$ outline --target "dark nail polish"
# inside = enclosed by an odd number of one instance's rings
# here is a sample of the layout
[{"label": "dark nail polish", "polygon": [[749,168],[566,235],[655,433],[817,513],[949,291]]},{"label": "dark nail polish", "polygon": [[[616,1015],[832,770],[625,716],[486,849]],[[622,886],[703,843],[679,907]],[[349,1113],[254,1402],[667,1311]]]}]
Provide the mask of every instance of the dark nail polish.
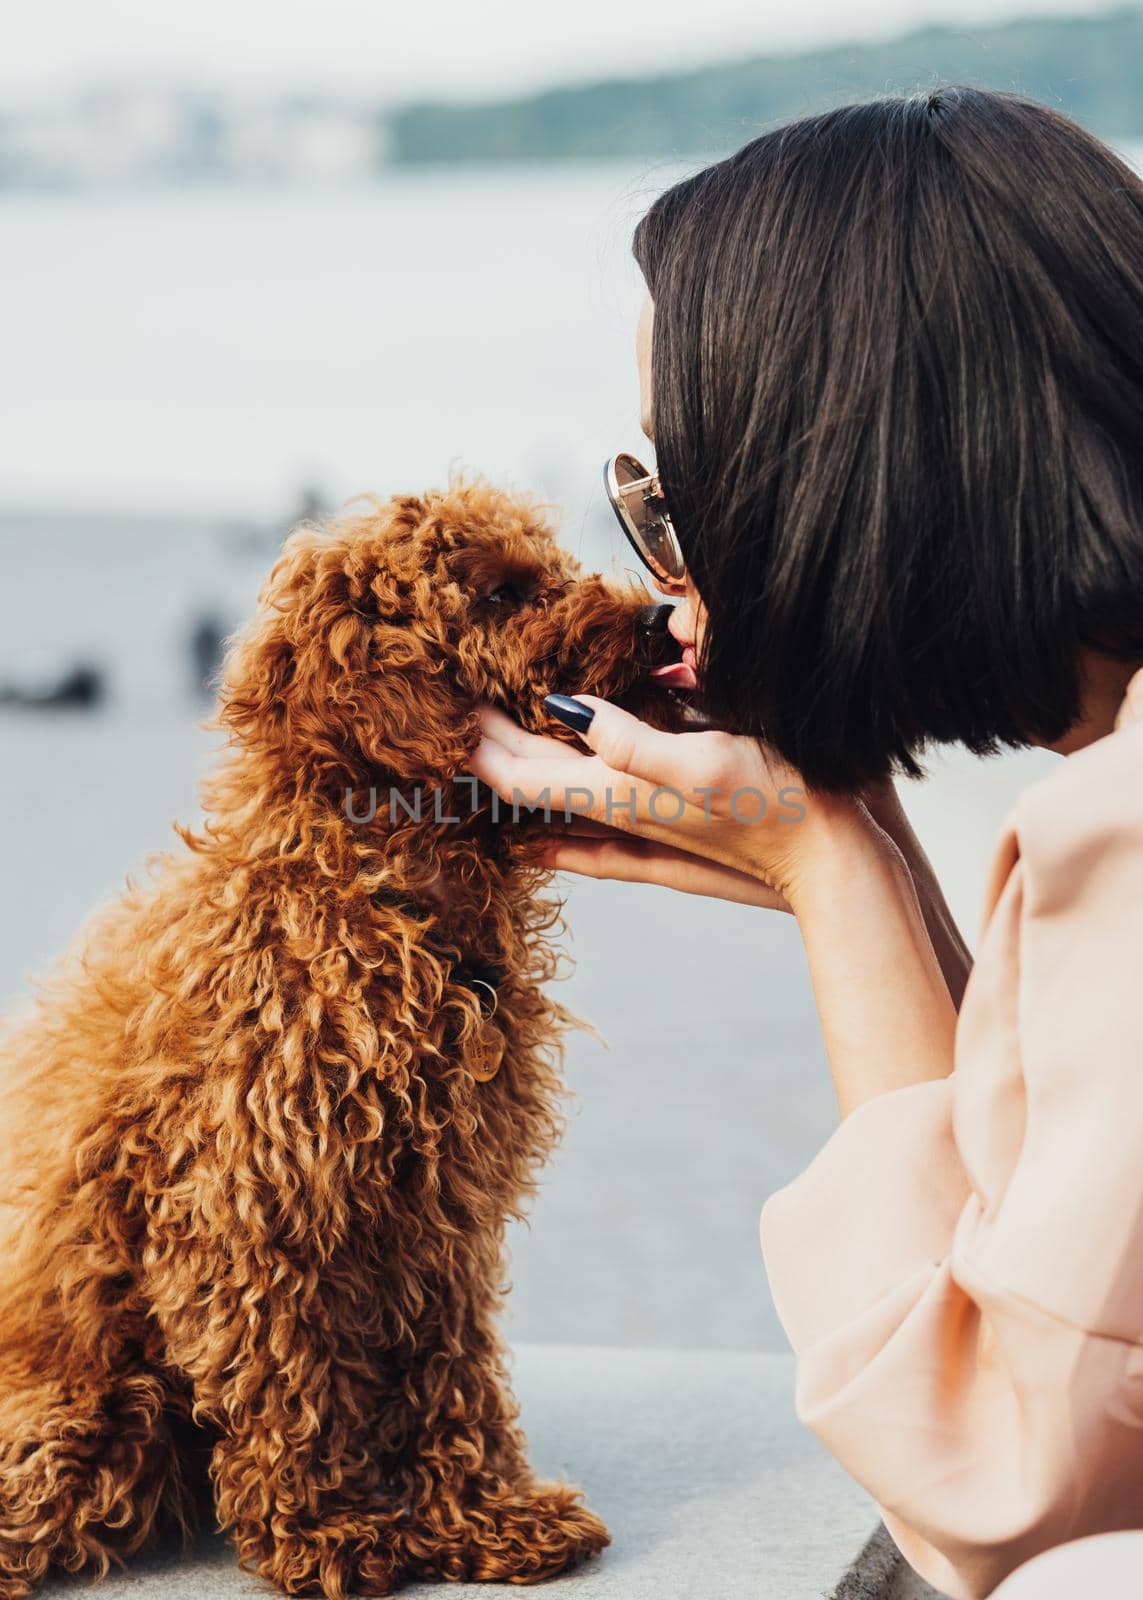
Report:
[{"label": "dark nail polish", "polygon": [[594,717],[594,710],[573,697],[560,694],[548,694],[544,700],[545,707],[552,716],[579,734],[589,730]]}]

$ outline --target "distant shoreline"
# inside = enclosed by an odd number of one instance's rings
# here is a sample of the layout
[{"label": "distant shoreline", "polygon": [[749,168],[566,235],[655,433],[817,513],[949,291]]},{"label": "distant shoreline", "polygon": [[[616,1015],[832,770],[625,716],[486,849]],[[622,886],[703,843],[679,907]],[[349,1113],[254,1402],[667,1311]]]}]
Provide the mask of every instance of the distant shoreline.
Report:
[{"label": "distant shoreline", "polygon": [[323,94],[246,99],[209,88],[160,89],[144,81],[117,88],[88,87],[72,98],[0,116],[0,192],[133,188],[191,189],[203,183],[269,183],[312,188],[416,171],[628,162],[706,163],[785,121],[843,103],[954,82],[1014,91],[1056,107],[1116,146],[1143,141],[1143,108],[1137,88],[1143,60],[1143,9],[1130,6],[1095,16],[1030,18],[973,27],[927,27],[892,39],[791,53],[752,56],[658,74],[560,86],[505,99],[469,102],[424,100],[388,107]]}]

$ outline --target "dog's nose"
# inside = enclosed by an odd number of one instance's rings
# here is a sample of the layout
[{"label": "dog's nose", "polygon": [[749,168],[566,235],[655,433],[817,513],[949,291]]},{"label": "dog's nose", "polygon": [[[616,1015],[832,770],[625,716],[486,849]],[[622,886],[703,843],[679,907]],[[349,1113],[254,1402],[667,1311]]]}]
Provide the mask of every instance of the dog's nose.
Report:
[{"label": "dog's nose", "polygon": [[674,607],[669,604],[652,604],[642,608],[636,615],[636,626],[646,635],[655,635],[666,631],[669,619]]}]

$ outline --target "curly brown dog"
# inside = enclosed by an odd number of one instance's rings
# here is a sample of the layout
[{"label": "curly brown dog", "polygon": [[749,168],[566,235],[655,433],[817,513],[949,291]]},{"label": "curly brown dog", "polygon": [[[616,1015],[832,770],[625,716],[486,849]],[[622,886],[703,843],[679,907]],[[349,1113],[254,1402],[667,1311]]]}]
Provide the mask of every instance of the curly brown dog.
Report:
[{"label": "curly brown dog", "polygon": [[670,721],[648,671],[675,650],[646,594],[582,575],[555,543],[536,502],[455,478],[447,490],[399,498],[290,539],[225,667],[219,713],[229,748],[204,791],[206,822],[85,926],[28,1011],[5,1028],[0,1133],[5,1232],[0,1273],[0,1597],[17,1600],[52,1568],[105,1570],[163,1529],[191,1529],[210,1502],[245,1566],[292,1594],[388,1593],[406,1577],[532,1582],[603,1548],[609,1534],[571,1487],[537,1482],[529,1466],[495,1321],[504,1290],[503,1236],[560,1132],[559,1033],[573,1018],[540,988],[556,969],[558,913],[531,845],[542,824],[514,828],[465,777],[482,701],[502,704],[531,729],[555,730],[540,704],[547,691],[594,691]]}]

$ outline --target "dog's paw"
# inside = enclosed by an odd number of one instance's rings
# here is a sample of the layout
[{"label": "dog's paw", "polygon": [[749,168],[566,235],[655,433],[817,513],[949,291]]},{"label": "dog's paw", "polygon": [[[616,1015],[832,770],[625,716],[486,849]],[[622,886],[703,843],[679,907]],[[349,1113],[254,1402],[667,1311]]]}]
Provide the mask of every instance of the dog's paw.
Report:
[{"label": "dog's paw", "polygon": [[313,1596],[331,1600],[346,1600],[353,1595],[375,1600],[391,1594],[400,1587],[405,1571],[388,1534],[363,1535],[331,1523],[318,1534],[293,1535],[278,1539],[270,1553],[254,1559],[240,1551],[240,1565],[271,1581],[281,1592],[291,1596]]},{"label": "dog's paw", "polygon": [[[563,1485],[536,1484],[521,1488],[515,1487],[489,1494],[473,1505],[445,1510],[439,1535],[424,1525],[403,1535],[409,1571],[419,1577],[490,1582],[532,1583],[546,1579],[605,1549],[611,1538],[603,1522],[583,1504],[581,1492]],[[456,1524],[457,1514],[463,1519],[463,1532]]]},{"label": "dog's paw", "polygon": [[358,1596],[381,1597],[390,1595],[401,1586],[405,1575],[404,1568],[390,1543],[377,1545],[360,1555],[355,1563],[350,1592]]}]

